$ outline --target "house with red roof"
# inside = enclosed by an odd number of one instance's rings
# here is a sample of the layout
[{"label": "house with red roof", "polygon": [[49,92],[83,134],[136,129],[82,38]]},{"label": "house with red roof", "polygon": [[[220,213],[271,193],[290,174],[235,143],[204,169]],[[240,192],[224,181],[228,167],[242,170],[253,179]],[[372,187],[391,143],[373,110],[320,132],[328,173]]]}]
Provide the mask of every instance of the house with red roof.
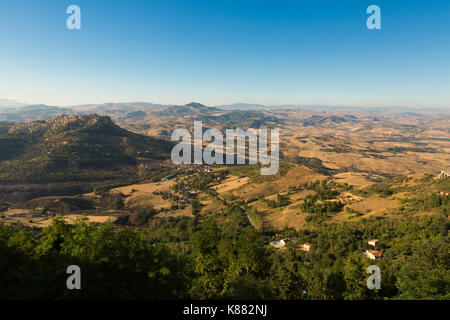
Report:
[{"label": "house with red roof", "polygon": [[368,258],[372,260],[381,259],[383,255],[383,253],[379,251],[373,250],[366,250],[365,254]]}]

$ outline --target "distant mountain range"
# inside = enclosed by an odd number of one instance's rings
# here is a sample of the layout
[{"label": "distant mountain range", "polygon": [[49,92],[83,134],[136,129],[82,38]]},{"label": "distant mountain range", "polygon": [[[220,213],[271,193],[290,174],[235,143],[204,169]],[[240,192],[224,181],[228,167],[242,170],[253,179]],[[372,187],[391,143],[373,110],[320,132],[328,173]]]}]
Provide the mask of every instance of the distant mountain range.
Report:
[{"label": "distant mountain range", "polygon": [[15,122],[19,122],[51,119],[60,115],[66,114],[70,115],[95,114],[110,116],[119,121],[127,119],[139,119],[153,113],[160,116],[193,114],[199,114],[216,112],[221,111],[253,111],[299,109],[315,111],[346,111],[379,112],[398,113],[407,115],[416,116],[431,112],[436,112],[449,113],[450,110],[440,109],[414,109],[402,107],[372,107],[366,108],[362,107],[328,106],[274,105],[270,106],[258,104],[254,104],[238,103],[229,105],[207,106],[194,102],[182,106],[157,104],[145,102],[111,103],[80,105],[66,107],[50,106],[42,104],[32,105],[26,105],[12,100],[0,99],[0,121]]},{"label": "distant mountain range", "polygon": [[258,104],[238,103],[234,103],[236,104],[226,105],[220,105],[216,106],[216,108],[226,110],[251,110],[264,109],[268,109],[275,108],[275,106],[269,106]]}]

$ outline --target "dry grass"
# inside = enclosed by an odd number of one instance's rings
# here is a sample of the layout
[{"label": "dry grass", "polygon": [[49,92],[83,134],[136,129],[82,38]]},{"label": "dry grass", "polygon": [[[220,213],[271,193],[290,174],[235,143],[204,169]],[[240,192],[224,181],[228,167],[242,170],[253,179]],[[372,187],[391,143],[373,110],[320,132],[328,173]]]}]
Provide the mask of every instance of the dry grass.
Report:
[{"label": "dry grass", "polygon": [[172,180],[167,181],[143,184],[135,184],[123,187],[116,188],[111,191],[115,192],[114,191],[120,192],[127,196],[132,195],[147,194],[151,194],[155,191],[168,191],[170,187],[174,185],[176,181]]},{"label": "dry grass", "polygon": [[317,173],[303,166],[297,165],[293,165],[286,174],[273,181],[269,181],[261,183],[248,183],[236,192],[232,192],[235,196],[245,200],[253,199],[261,197],[276,196],[277,193],[283,194],[288,192],[290,186],[297,186],[307,182],[326,179],[328,177]]},{"label": "dry grass", "polygon": [[282,210],[277,210],[277,209],[269,211],[262,216],[263,224],[272,226],[278,229],[282,229],[285,227],[296,228],[294,229],[298,230],[302,229],[306,224],[305,220],[308,215],[309,214],[303,213],[298,209],[286,208]]},{"label": "dry grass", "polygon": [[220,184],[213,187],[211,187],[219,193],[219,194],[223,194],[241,187],[248,183],[250,178],[246,177],[240,178],[236,176],[229,176],[224,182]]},{"label": "dry grass", "polygon": [[363,173],[351,172],[347,172],[349,173],[340,173],[333,176],[336,180],[336,181],[342,184],[346,183],[350,185],[356,186],[360,188],[364,188],[374,183],[367,178],[367,174]]},{"label": "dry grass", "polygon": [[[42,228],[51,225],[53,217],[45,216],[37,216],[33,214],[33,210],[19,209],[11,209],[4,213],[6,217],[4,218],[0,218],[1,222],[7,225],[19,223],[25,225],[25,226]],[[72,224],[78,218],[82,217],[86,217],[91,224],[95,222],[100,223],[111,222],[115,222],[118,218],[126,213],[125,211],[117,210],[111,210],[104,212],[98,213],[100,212],[90,210],[77,213],[73,213],[62,215],[63,218],[67,223]]]}]

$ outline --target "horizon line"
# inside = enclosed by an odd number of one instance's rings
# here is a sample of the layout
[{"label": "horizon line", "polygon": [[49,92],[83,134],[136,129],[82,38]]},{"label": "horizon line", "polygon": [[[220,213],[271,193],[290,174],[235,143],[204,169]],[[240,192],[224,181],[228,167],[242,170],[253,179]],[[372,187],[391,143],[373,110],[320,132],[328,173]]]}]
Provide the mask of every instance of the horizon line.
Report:
[{"label": "horizon line", "polygon": [[450,107],[438,106],[429,107],[421,106],[391,105],[373,105],[371,106],[367,105],[323,104],[286,103],[273,104],[269,104],[253,102],[238,102],[215,104],[205,104],[201,102],[193,101],[184,104],[168,103],[161,103],[141,100],[117,101],[106,101],[98,103],[68,104],[59,104],[37,103],[18,98],[14,98],[0,97],[1,102],[3,99],[3,104],[11,103],[11,106],[5,105],[0,105],[0,108],[18,108],[41,105],[45,106],[63,108],[69,108],[100,105],[115,104],[146,104],[159,105],[163,107],[178,106],[184,106],[195,103],[200,104],[206,107],[229,107],[242,105],[243,106],[266,108],[285,108],[289,107],[298,108],[328,108],[351,109],[384,109],[388,108],[399,109],[407,109],[425,111],[450,111]]}]

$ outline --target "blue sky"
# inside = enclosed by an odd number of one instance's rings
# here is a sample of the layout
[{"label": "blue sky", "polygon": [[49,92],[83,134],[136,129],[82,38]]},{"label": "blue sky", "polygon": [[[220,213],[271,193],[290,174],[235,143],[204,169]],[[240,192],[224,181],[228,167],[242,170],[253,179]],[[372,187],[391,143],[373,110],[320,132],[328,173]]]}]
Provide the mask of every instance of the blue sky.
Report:
[{"label": "blue sky", "polygon": [[[129,101],[182,104],[193,101],[211,105],[239,102],[273,104],[383,106],[436,107],[450,109],[450,1],[435,0],[431,1],[377,1],[373,0],[337,1],[303,1],[163,0],[159,1],[119,0],[0,0],[0,97],[24,99],[29,102],[59,105]],[[366,25],[366,8],[373,3],[381,7],[382,30],[367,30]],[[73,3],[81,7],[82,30],[66,29],[66,8]]]}]

